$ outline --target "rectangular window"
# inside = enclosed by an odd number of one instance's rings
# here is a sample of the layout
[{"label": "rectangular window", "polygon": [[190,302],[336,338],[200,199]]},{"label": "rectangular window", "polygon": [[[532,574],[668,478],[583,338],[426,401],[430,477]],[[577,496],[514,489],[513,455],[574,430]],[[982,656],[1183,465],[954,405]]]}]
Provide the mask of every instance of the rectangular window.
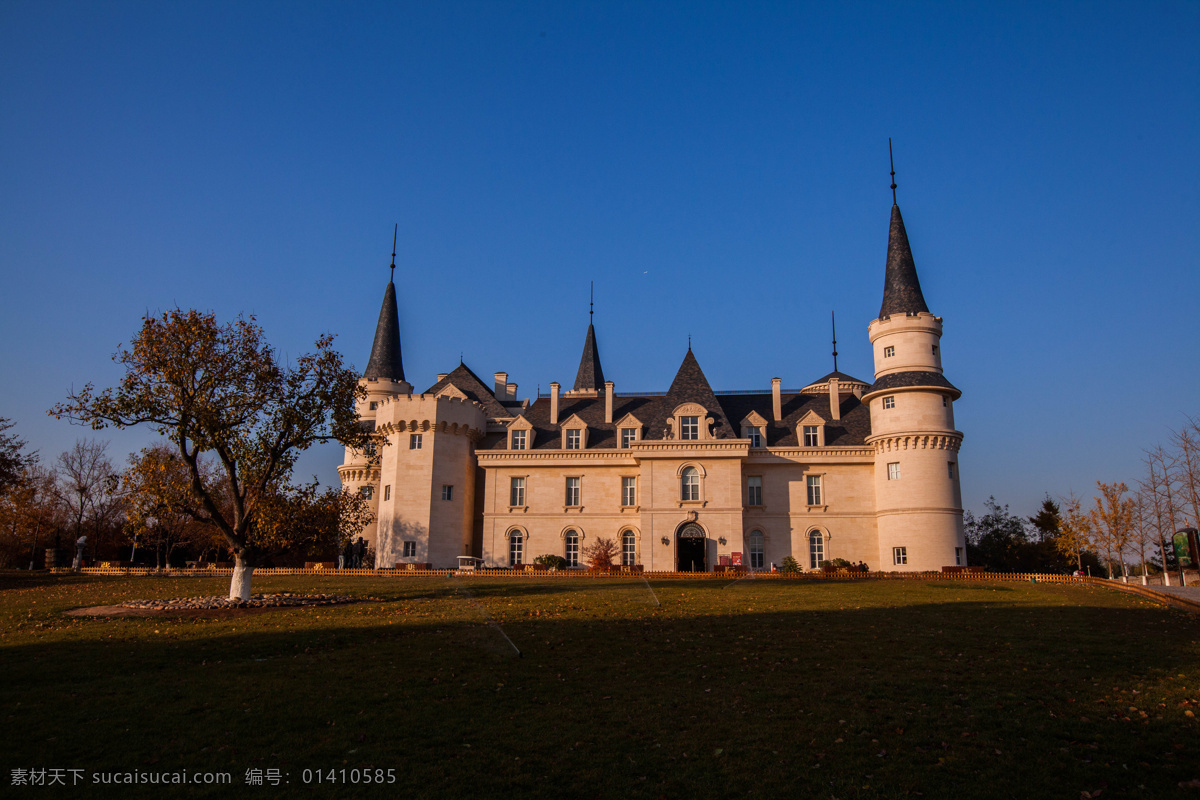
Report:
[{"label": "rectangular window", "polygon": [[932,354],[937,356],[938,352],[938,345],[932,345]]},{"label": "rectangular window", "polygon": [[525,507],[525,477],[513,477],[510,481],[510,506],[515,507]]},{"label": "rectangular window", "polygon": [[893,357],[895,354],[895,350],[894,346],[888,346],[884,348],[884,357],[887,358]]},{"label": "rectangular window", "polygon": [[956,477],[956,462],[948,462],[948,476],[950,480],[954,480]]},{"label": "rectangular window", "polygon": [[442,485],[442,500],[449,501],[453,499],[453,485]]},{"label": "rectangular window", "polygon": [[622,538],[622,564],[626,566],[631,566],[636,564],[636,540],[634,535],[630,532],[626,532]]},{"label": "rectangular window", "polygon": [[631,447],[632,443],[636,441],[636,429],[630,428],[623,428],[621,431],[621,448],[628,449]]},{"label": "rectangular window", "polygon": [[385,501],[390,500],[391,494],[391,489],[390,485],[384,486],[384,496],[383,498]]},{"label": "rectangular window", "polygon": [[759,476],[751,476],[747,478],[747,504],[750,506],[762,506],[762,478]]},{"label": "rectangular window", "polygon": [[888,396],[883,398],[882,405],[884,409],[893,409],[895,406],[895,400],[894,396]]},{"label": "rectangular window", "polygon": [[379,404],[375,401],[371,401],[369,404],[369,410],[376,410]]},{"label": "rectangular window", "polygon": [[680,418],[680,439],[685,440],[698,440],[699,425],[697,416],[685,416]]},{"label": "rectangular window", "polygon": [[894,565],[907,565],[906,547],[893,547],[893,561]]},{"label": "rectangular window", "polygon": [[512,450],[525,450],[527,446],[527,431],[523,430],[512,431]]},{"label": "rectangular window", "polygon": [[942,399],[943,407],[948,408],[949,406],[949,401],[947,397],[943,396]]},{"label": "rectangular window", "polygon": [[576,507],[581,505],[581,479],[578,477],[568,477],[566,480],[566,505]]},{"label": "rectangular window", "polygon": [[415,450],[422,449],[422,434],[416,433],[410,435],[410,442],[409,444],[410,450]]},{"label": "rectangular window", "polygon": [[565,551],[565,557],[568,567],[579,567],[579,543],[578,534],[573,532],[569,532],[566,538]]},{"label": "rectangular window", "polygon": [[822,477],[818,475],[809,475],[807,478],[807,503],[811,506],[822,505]]},{"label": "rectangular window", "polygon": [[959,547],[955,547],[955,566],[962,566],[963,548]]},{"label": "rectangular window", "polygon": [[622,505],[629,507],[637,505],[636,494],[636,477],[622,477]]},{"label": "rectangular window", "polygon": [[369,500],[373,499],[373,487],[369,486],[364,486],[360,488],[360,493],[363,498]]},{"label": "rectangular window", "polygon": [[366,444],[364,451],[367,456],[375,456],[377,452],[377,444],[373,441]]},{"label": "rectangular window", "polygon": [[581,431],[577,429],[573,430],[568,430],[566,433],[566,449],[575,450],[581,449]]},{"label": "rectangular window", "polygon": [[889,481],[898,480],[900,479],[900,466],[898,462],[892,462],[887,464],[888,478]]},{"label": "rectangular window", "polygon": [[756,427],[748,428],[748,437],[750,441],[750,448],[757,448],[761,447],[761,437],[760,430]]},{"label": "rectangular window", "polygon": [[806,425],[803,428],[803,447],[817,447],[819,440],[818,427]]},{"label": "rectangular window", "polygon": [[403,558],[412,558],[416,557],[416,542],[407,541],[403,543]]},{"label": "rectangular window", "polygon": [[510,538],[510,566],[520,566],[523,562],[523,538],[522,534],[518,532],[514,532]]}]

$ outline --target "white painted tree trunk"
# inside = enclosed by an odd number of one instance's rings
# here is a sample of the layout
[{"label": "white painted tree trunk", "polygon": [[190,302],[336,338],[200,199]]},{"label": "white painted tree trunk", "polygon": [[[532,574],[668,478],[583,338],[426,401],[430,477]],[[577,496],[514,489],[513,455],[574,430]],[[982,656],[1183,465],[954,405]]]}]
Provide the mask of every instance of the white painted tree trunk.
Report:
[{"label": "white painted tree trunk", "polygon": [[251,597],[251,580],[254,567],[244,562],[242,555],[235,555],[235,564],[232,575],[229,597],[230,601],[249,601]]}]

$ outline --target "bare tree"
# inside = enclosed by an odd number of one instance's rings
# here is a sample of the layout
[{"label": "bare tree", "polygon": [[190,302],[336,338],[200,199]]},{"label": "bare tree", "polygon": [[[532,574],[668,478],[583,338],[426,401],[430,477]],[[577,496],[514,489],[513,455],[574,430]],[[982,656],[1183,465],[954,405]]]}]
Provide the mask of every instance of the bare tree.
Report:
[{"label": "bare tree", "polygon": [[1132,498],[1134,502],[1132,535],[1130,541],[1132,552],[1137,553],[1139,559],[1141,580],[1142,585],[1146,585],[1147,563],[1147,552],[1152,549],[1156,536],[1156,529],[1154,525],[1152,503],[1148,493],[1144,488],[1140,488]]},{"label": "bare tree", "polygon": [[1160,444],[1147,452],[1144,461],[1146,468],[1146,477],[1142,483],[1142,488],[1146,491],[1150,505],[1151,518],[1157,538],[1164,569],[1163,576],[1165,585],[1170,585],[1170,577],[1167,568],[1167,543],[1173,536],[1177,514],[1175,495],[1173,489],[1174,459]]},{"label": "bare tree", "polygon": [[[106,455],[108,441],[78,439],[72,449],[61,454],[58,460],[58,497],[64,505],[71,520],[76,541],[89,530],[94,533],[92,543],[93,557],[97,551],[100,525],[111,513],[111,499],[107,496],[113,488],[116,474],[112,464]],[[55,549],[61,548],[61,542],[56,535]]]},{"label": "bare tree", "polygon": [[1190,506],[1192,525],[1200,525],[1200,426],[1195,419],[1189,417],[1186,425],[1172,435],[1172,443],[1176,449],[1175,476],[1184,499],[1183,508]]}]

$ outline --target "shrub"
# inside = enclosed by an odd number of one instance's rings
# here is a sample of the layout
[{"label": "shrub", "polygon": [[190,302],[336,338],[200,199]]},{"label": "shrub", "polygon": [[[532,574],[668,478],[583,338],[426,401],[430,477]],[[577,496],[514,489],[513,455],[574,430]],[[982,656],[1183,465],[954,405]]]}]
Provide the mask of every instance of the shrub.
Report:
[{"label": "shrub", "polygon": [[565,569],[569,566],[567,560],[561,556],[553,554],[544,554],[537,556],[534,560],[534,564],[536,565],[554,569]]},{"label": "shrub", "polygon": [[784,573],[797,573],[801,571],[800,565],[794,557],[789,555],[782,560],[780,567],[780,571]]},{"label": "shrub", "polygon": [[592,544],[585,547],[582,553],[591,569],[600,570],[612,569],[614,559],[619,551],[618,545],[614,539],[601,537]]}]

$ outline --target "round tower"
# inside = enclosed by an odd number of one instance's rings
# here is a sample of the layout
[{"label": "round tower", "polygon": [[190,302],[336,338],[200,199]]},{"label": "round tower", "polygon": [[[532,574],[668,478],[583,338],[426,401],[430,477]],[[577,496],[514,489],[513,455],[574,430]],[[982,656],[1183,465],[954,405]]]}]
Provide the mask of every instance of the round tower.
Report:
[{"label": "round tower", "polygon": [[900,209],[895,203],[892,207],[883,301],[878,318],[868,328],[874,354],[875,382],[861,397],[870,409],[872,434],[867,440],[875,449],[875,481],[880,570],[933,571],[966,563],[958,457],[962,434],[954,426],[953,404],[962,394],[944,377],[940,349],[944,320],[930,313],[923,297]]}]

